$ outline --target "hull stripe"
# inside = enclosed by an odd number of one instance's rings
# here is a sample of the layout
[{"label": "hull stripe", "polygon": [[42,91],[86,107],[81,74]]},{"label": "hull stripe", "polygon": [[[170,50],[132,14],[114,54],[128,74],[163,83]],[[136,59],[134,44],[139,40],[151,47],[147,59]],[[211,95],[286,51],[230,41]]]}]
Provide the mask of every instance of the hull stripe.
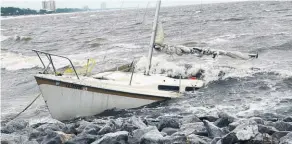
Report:
[{"label": "hull stripe", "polygon": [[170,99],[172,99],[167,97],[156,96],[141,94],[124,92],[112,90],[101,88],[89,86],[72,83],[60,81],[48,79],[37,77],[35,75],[35,78],[37,82],[38,85],[47,84],[47,85],[51,85],[68,88],[84,90],[92,92],[100,93],[104,94],[108,94],[112,95],[128,97],[142,99],[154,100],[159,101]]}]

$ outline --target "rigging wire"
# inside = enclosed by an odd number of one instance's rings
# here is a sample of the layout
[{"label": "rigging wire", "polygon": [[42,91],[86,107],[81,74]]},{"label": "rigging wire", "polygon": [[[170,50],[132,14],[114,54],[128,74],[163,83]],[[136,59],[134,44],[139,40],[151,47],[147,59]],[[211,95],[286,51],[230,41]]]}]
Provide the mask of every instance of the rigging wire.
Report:
[{"label": "rigging wire", "polygon": [[15,119],[29,108],[41,95],[41,93],[39,93],[32,102],[27,105],[24,109],[12,118],[9,122],[14,120]]},{"label": "rigging wire", "polygon": [[148,1],[145,11],[143,18],[141,23],[144,24],[145,24],[145,21],[146,15],[148,11],[148,7],[150,3],[149,1]]},{"label": "rigging wire", "polygon": [[136,21],[139,21],[139,17],[140,13],[139,8],[139,3],[137,6],[137,10],[136,8],[137,12],[135,19],[135,23],[140,23]]}]

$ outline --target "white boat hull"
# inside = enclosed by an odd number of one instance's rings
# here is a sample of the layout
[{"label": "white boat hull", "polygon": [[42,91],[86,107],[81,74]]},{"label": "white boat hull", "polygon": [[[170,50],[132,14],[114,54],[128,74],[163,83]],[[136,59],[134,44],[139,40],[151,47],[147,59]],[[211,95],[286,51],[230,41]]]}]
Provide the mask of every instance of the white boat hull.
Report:
[{"label": "white boat hull", "polygon": [[149,104],[158,101],[158,100],[145,99],[129,97],[107,94],[99,93],[88,91],[57,86],[48,85],[43,83],[40,87],[45,101],[53,118],[60,120],[64,120],[71,119],[77,117],[94,115],[102,112],[108,109],[116,108],[123,109],[129,108],[133,108]]},{"label": "white boat hull", "polygon": [[66,120],[82,116],[89,116],[98,114],[108,109],[116,108],[120,109],[135,108],[155,102],[179,97],[182,95],[181,90],[185,90],[189,86],[196,88],[199,88],[203,86],[203,82],[200,80],[178,80],[159,75],[146,76],[143,74],[135,74],[135,78],[130,85],[129,83],[131,75],[129,73],[117,72],[112,72],[110,73],[104,73],[100,74],[95,77],[80,77],[80,79],[70,76],[58,76],[47,74],[40,74],[35,76],[37,82],[39,86],[45,101],[53,118],[60,120]]}]

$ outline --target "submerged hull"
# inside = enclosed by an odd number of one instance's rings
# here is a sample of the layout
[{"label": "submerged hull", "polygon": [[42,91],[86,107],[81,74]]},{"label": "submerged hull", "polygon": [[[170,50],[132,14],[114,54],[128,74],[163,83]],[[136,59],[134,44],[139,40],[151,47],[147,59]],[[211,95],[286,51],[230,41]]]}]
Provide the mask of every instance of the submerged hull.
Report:
[{"label": "submerged hull", "polygon": [[35,77],[39,86],[46,104],[53,118],[60,120],[66,120],[82,116],[88,116],[98,114],[108,109],[117,108],[119,109],[134,108],[149,104],[154,102],[161,101],[169,99],[168,97],[162,97],[133,93],[114,91],[95,87],[91,87],[74,84]]},{"label": "submerged hull", "polygon": [[87,91],[62,87],[43,84],[39,86],[42,92],[44,100],[45,100],[48,107],[53,118],[60,120],[65,120],[81,116],[88,116],[97,114],[102,112],[108,109],[117,108],[123,109],[128,108],[133,108],[149,104],[158,101],[165,100],[160,98],[156,99],[150,98],[145,97],[137,98],[137,96],[130,97],[126,96],[114,95],[110,94]]},{"label": "submerged hull", "polygon": [[[130,73],[114,72],[110,73],[103,73],[94,77],[80,77],[80,79],[70,76],[58,76],[46,74],[40,74],[35,76],[46,104],[53,118],[60,120],[66,120],[82,116],[89,116],[98,114],[108,109],[116,108],[121,109],[134,108],[149,104],[154,102],[168,100],[166,99],[176,98],[182,95],[182,93],[176,90],[186,90],[188,85],[195,86],[198,88],[203,86],[203,82],[199,80],[178,80],[159,75],[154,75],[150,77],[143,74],[135,74],[135,77],[129,85]],[[173,90],[173,88],[177,89]]]}]

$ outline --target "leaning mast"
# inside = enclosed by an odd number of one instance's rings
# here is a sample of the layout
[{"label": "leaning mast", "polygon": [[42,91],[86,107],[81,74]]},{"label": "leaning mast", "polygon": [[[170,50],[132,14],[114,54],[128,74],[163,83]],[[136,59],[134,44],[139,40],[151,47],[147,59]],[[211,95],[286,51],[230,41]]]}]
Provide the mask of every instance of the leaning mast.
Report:
[{"label": "leaning mast", "polygon": [[157,3],[156,8],[155,17],[153,25],[151,38],[150,43],[149,51],[148,55],[148,59],[146,67],[146,71],[145,75],[149,75],[149,72],[151,67],[151,63],[153,51],[155,40],[157,28],[158,21],[158,17],[161,3],[161,0],[158,0]]}]

